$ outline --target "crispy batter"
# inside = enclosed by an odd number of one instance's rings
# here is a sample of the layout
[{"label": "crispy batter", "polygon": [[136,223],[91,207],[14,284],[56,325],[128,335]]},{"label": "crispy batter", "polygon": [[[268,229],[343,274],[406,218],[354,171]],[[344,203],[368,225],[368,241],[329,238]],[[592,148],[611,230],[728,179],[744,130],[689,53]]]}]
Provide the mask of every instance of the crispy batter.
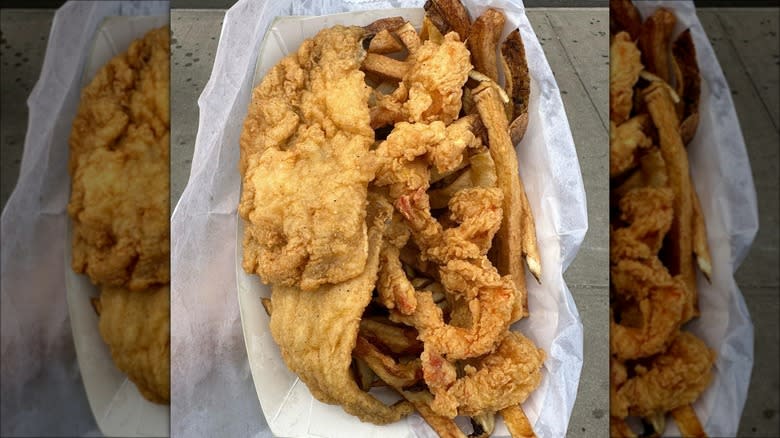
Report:
[{"label": "crispy batter", "polygon": [[619,125],[629,118],[633,99],[633,88],[638,79],[643,67],[640,60],[641,54],[636,45],[628,34],[620,31],[612,40],[610,46],[610,120]]},{"label": "crispy batter", "polygon": [[100,309],[99,332],[110,348],[112,358],[118,368],[127,374],[129,378],[138,388],[140,393],[148,400],[157,403],[170,403],[170,295],[168,285],[146,290],[130,291],[124,288],[107,287],[102,290],[99,300]]},{"label": "crispy batter", "polygon": [[635,167],[639,164],[638,153],[640,150],[649,148],[652,144],[651,140],[645,133],[645,128],[649,123],[649,116],[646,114],[641,114],[630,119],[620,125],[616,125],[610,121],[610,178],[619,176]]},{"label": "crispy batter", "polygon": [[541,382],[541,368],[546,354],[534,345],[533,342],[516,332],[509,331],[495,352],[478,361],[474,366],[466,365],[465,376],[455,381],[441,397],[445,404],[440,403],[440,396],[434,392],[436,398],[432,406],[434,410],[442,414],[456,412],[460,415],[474,416],[486,412],[494,412],[524,402],[528,396]]},{"label": "crispy batter", "polygon": [[469,38],[467,44],[470,51],[475,69],[486,75],[497,84],[498,82],[497,49],[500,37],[503,30],[506,19],[502,12],[494,8],[488,8],[482,15],[477,18],[471,26]]},{"label": "crispy batter", "polygon": [[665,353],[654,358],[650,366],[646,369],[638,367],[636,377],[630,378],[618,389],[618,397],[628,400],[628,412],[619,412],[618,418],[632,415],[647,417],[659,412],[666,412],[694,402],[709,384],[713,376],[712,366],[716,355],[696,336],[687,332],[681,332]]},{"label": "crispy batter", "polygon": [[69,170],[73,180],[68,212],[73,222],[72,267],[76,273],[86,273],[94,284],[140,290],[169,281],[169,29],[164,27],[152,31],[132,43],[127,51],[115,57],[99,71],[93,80],[82,92],[80,105],[71,130]]},{"label": "crispy batter", "polygon": [[360,28],[336,26],[322,31],[314,38],[303,43],[298,52],[287,57],[273,68],[254,91],[241,137],[243,188],[239,212],[245,223],[243,267],[246,271],[258,273],[265,282],[311,290],[326,284],[335,284],[355,277],[364,271],[367,253],[365,216],[367,185],[374,171],[369,148],[373,142],[373,132],[369,124],[368,98],[370,91],[359,68],[364,52],[359,42],[366,32]]},{"label": "crispy batter", "polygon": [[298,375],[317,399],[325,403],[341,405],[345,411],[366,421],[383,424],[396,421],[411,412],[411,406],[407,403],[386,406],[374,397],[360,390],[351,374],[352,352],[356,345],[361,315],[371,299],[371,293],[376,281],[380,246],[385,222],[390,218],[392,207],[380,197],[370,196],[367,216],[369,251],[365,269],[356,277],[338,284],[322,286],[315,291],[309,292],[293,287],[273,285],[272,292],[273,311],[270,322],[271,334],[280,348],[283,359],[289,368]]}]

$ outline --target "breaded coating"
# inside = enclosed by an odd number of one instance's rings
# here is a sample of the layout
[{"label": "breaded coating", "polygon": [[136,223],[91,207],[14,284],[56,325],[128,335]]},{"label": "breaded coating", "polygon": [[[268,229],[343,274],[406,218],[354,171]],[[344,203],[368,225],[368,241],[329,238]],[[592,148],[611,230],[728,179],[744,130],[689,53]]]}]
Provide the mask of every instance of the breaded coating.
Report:
[{"label": "breaded coating", "polygon": [[613,39],[610,45],[610,120],[618,124],[622,123],[629,117],[633,102],[633,88],[643,68],[641,61],[641,53],[627,32],[619,32]]},{"label": "breaded coating", "polygon": [[117,56],[101,69],[82,93],[80,105],[71,130],[69,169],[73,180],[68,212],[73,222],[72,269],[78,273],[86,273],[94,284],[101,286],[123,287],[137,291],[169,280],[169,29],[165,27],[150,31],[144,38],[134,41],[126,52]]},{"label": "breaded coating", "polygon": [[241,137],[241,169],[243,176],[243,188],[239,212],[245,223],[243,268],[248,272],[259,274],[264,282],[310,290],[326,284],[334,284],[354,278],[364,270],[368,249],[365,222],[367,185],[374,175],[373,161],[369,149],[375,137],[369,123],[368,99],[370,91],[359,68],[365,53],[360,42],[367,32],[362,28],[336,26],[323,30],[274,67],[255,90]]},{"label": "breaded coating", "polygon": [[102,290],[99,300],[100,317],[99,326],[100,334],[110,348],[113,360],[118,368],[127,374],[129,379],[134,382],[143,396],[154,403],[170,403],[170,291],[168,285],[161,287],[131,292],[126,289],[106,287]]}]

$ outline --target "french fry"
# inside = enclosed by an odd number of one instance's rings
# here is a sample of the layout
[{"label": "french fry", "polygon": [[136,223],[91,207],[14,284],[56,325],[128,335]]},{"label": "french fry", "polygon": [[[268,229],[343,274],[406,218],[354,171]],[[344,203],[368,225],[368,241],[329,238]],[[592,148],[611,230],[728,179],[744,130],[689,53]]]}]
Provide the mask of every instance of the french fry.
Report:
[{"label": "french fry", "polygon": [[384,29],[375,35],[369,44],[368,53],[383,54],[400,52],[404,47],[389,30]]},{"label": "french fry", "polygon": [[687,297],[683,320],[687,321],[698,314],[695,273],[692,259],[693,251],[693,205],[693,198],[687,153],[680,137],[674,105],[667,88],[657,82],[653,82],[643,93],[651,117],[658,131],[661,152],[668,172],[669,184],[674,193],[674,219],[669,233],[670,253],[667,265],[672,276],[680,274],[686,286]]},{"label": "french fry", "polygon": [[439,30],[434,24],[429,16],[425,14],[423,21],[420,33],[420,38],[423,42],[429,40],[437,44],[441,44],[443,42],[444,38],[442,34]]},{"label": "french fry", "polygon": [[430,406],[433,397],[427,390],[415,392],[403,390],[397,390],[401,395],[412,404],[422,417],[441,438],[466,438],[466,436],[452,419],[434,413]]},{"label": "french fry", "polygon": [[615,417],[610,417],[610,434],[611,438],[637,438],[637,435],[630,428],[624,419]]},{"label": "french fry", "polygon": [[686,404],[671,411],[673,417],[682,436],[693,438],[704,438],[707,436],[703,429],[699,420],[694,410],[690,404]]},{"label": "french fry", "polygon": [[495,412],[484,412],[471,418],[471,422],[474,430],[470,437],[471,438],[487,438],[491,436],[495,428]]},{"label": "french fry", "polygon": [[362,69],[367,72],[374,74],[383,79],[387,79],[397,81],[401,81],[405,75],[409,68],[408,64],[402,61],[397,60],[384,55],[368,52],[362,64]]},{"label": "french fry", "polygon": [[[527,296],[524,271],[521,258],[525,249],[524,244],[529,244],[526,260],[538,255],[535,232],[530,235],[524,235],[526,221],[534,221],[531,212],[523,210],[523,199],[524,189],[518,173],[517,157],[509,136],[508,125],[501,101],[494,87],[484,83],[474,89],[473,96],[476,106],[489,137],[489,149],[496,167],[497,182],[504,195],[502,208],[504,216],[501,227],[497,234],[497,267],[500,272],[511,276],[518,291],[512,313],[512,321],[527,315]],[[528,263],[539,269],[538,259]]]},{"label": "french fry", "polygon": [[520,405],[513,405],[499,411],[499,413],[503,418],[509,432],[512,438],[535,438],[536,435],[528,419]]},{"label": "french fry", "polygon": [[377,379],[376,374],[368,366],[365,361],[359,358],[353,358],[353,369],[356,381],[361,390],[365,391],[369,391],[372,387]]},{"label": "french fry", "polygon": [[424,6],[426,13],[439,30],[441,34],[446,35],[450,30],[458,33],[461,41],[466,41],[469,37],[469,30],[471,25],[471,21],[468,12],[460,0],[427,0]]},{"label": "french fry", "polygon": [[362,337],[371,343],[380,345],[385,349],[395,354],[413,355],[418,354],[422,351],[422,344],[417,338],[417,331],[410,327],[394,325],[388,321],[384,322],[371,318],[363,318],[360,322],[360,327],[359,332]]},{"label": "french fry", "polygon": [[610,34],[616,34],[622,31],[626,32],[630,35],[632,40],[636,40],[638,38],[642,23],[640,13],[630,0],[610,0]]},{"label": "french fry", "polygon": [[96,314],[96,315],[100,316],[102,308],[100,298],[98,297],[91,297],[90,300],[91,305]]},{"label": "french fry", "polygon": [[267,298],[263,297],[265,298],[261,298],[261,302],[267,315],[271,317],[272,311],[272,302],[271,298]]},{"label": "french fry", "polygon": [[522,139],[526,130],[528,121],[528,105],[530,93],[530,78],[523,43],[517,28],[507,36],[501,47],[501,61],[505,77],[505,88],[512,101],[512,111],[510,127],[510,134],[513,144],[518,144]]},{"label": "french fry", "polygon": [[399,390],[404,388],[413,386],[423,378],[422,366],[419,358],[406,363],[401,363],[397,362],[391,357],[384,354],[362,336],[358,336],[355,347],[353,351],[353,356],[364,361],[367,365],[379,378],[390,386]]},{"label": "french fry", "polygon": [[680,34],[674,42],[672,49],[673,57],[680,70],[681,77],[683,82],[681,87],[682,91],[680,94],[683,104],[680,129],[683,143],[687,145],[693,138],[697,129],[699,120],[699,113],[698,108],[700,100],[701,86],[700,72],[697,61],[695,48],[689,28],[687,30]]},{"label": "french fry", "polygon": [[404,25],[407,21],[402,17],[397,16],[393,17],[387,17],[379,19],[363,27],[370,33],[373,34],[378,34],[383,31],[393,31]]},{"label": "french fry", "polygon": [[506,19],[503,13],[498,10],[493,8],[489,8],[480,16],[475,20],[470,29],[470,35],[466,43],[471,53],[472,63],[476,70],[484,74],[498,84],[497,49],[500,37],[503,30]]},{"label": "french fry", "polygon": [[421,43],[420,37],[414,27],[410,23],[406,23],[395,31],[396,36],[401,40],[408,51],[410,56],[414,55],[420,47]]},{"label": "french fry", "polygon": [[641,51],[643,64],[647,70],[656,75],[668,83],[670,82],[670,60],[669,56],[670,50],[670,37],[675,25],[676,21],[675,15],[665,8],[659,8],[649,17],[645,21],[642,25],[638,41],[639,48]]},{"label": "french fry", "polygon": [[695,190],[691,190],[692,194],[693,214],[693,249],[699,269],[701,270],[708,282],[711,282],[712,268],[712,264],[711,257],[708,245],[706,225],[704,220],[699,197]]}]

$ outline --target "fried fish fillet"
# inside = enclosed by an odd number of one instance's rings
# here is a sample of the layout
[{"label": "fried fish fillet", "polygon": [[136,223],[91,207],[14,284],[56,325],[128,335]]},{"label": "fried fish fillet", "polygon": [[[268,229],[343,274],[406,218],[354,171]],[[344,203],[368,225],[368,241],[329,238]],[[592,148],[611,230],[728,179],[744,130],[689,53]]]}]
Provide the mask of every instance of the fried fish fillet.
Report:
[{"label": "fried fish fillet", "polygon": [[264,282],[311,291],[323,285],[339,283],[354,278],[364,271],[368,252],[365,222],[367,185],[375,174],[369,149],[375,137],[369,121],[368,102],[370,91],[359,68],[366,53],[360,42],[367,33],[363,28],[336,26],[319,32],[315,38],[305,41],[296,53],[289,55],[273,68],[254,91],[241,137],[241,169],[243,177],[243,188],[239,212],[245,223],[243,268],[248,272],[259,274]]},{"label": "fried fish fillet", "polygon": [[134,382],[143,396],[154,403],[170,403],[170,294],[169,285],[159,287],[131,292],[126,289],[106,287],[102,290],[97,306],[100,311],[99,330],[102,337],[110,348],[113,360],[118,368],[127,374],[130,380]]},{"label": "fried fish fillet", "polygon": [[325,403],[341,405],[345,411],[365,421],[381,424],[393,423],[414,410],[408,402],[388,406],[359,388],[351,372],[352,352],[356,345],[361,317],[372,296],[372,291],[376,282],[381,242],[385,224],[392,216],[392,204],[379,196],[370,196],[367,218],[369,251],[365,268],[357,277],[335,285],[325,285],[313,291],[306,291],[295,287],[274,285],[272,289],[272,312],[270,322],[271,334],[280,348],[282,357],[289,368],[298,375],[317,399]]},{"label": "fried fish fillet", "polygon": [[169,29],[164,27],[149,32],[141,39],[134,41],[126,52],[117,56],[101,69],[82,93],[80,105],[71,130],[69,171],[72,177],[72,188],[68,212],[73,221],[72,268],[79,273],[86,273],[95,284],[103,286],[124,286],[133,291],[169,281]]}]

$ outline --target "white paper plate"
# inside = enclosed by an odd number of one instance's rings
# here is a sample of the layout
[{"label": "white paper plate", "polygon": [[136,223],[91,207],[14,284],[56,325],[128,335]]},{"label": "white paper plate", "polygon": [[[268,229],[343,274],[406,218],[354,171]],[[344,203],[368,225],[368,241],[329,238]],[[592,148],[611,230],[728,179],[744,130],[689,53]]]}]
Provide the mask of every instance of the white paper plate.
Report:
[{"label": "white paper plate", "polygon": [[[584,234],[585,198],[573,144],[557,86],[538,42],[526,18],[515,15],[525,42],[532,74],[532,88],[529,129],[519,151],[521,170],[534,212],[545,211],[543,215],[536,214],[538,236],[544,269],[543,286],[538,285],[528,273],[530,317],[512,327],[518,328],[547,352],[541,385],[523,405],[530,420],[539,436],[561,436],[565,433],[579,378],[582,356],[582,327],[574,303],[562,277],[564,258],[571,260]],[[261,283],[258,276],[246,274],[242,269],[244,220],[238,218],[236,240],[236,271],[239,306],[250,367],[259,401],[270,429],[277,436],[360,437],[433,437],[437,436],[418,415],[414,415],[393,424],[381,426],[365,423],[343,411],[340,406],[323,404],[312,397],[308,389],[285,365],[268,327],[269,320],[259,298],[270,296],[270,289]],[[306,38],[312,37],[321,29],[338,24],[365,25],[379,18],[400,15],[419,27],[424,10],[416,8],[354,12],[315,17],[281,17],[276,19],[264,36],[256,65],[253,84],[257,85],[271,68],[286,55],[295,51]],[[509,436],[503,421],[498,419],[494,436]],[[562,220],[571,210],[563,212],[568,205],[578,216],[578,220]],[[508,15],[504,36],[511,30],[512,25]],[[540,84],[534,73],[543,78]]]},{"label": "white paper plate", "polygon": [[[98,319],[89,299],[98,296],[99,292],[86,275],[77,275],[71,268],[72,222],[68,219],[67,243],[65,247],[65,270],[67,301],[77,358],[89,403],[101,432],[107,436],[138,437],[157,437],[169,435],[170,424],[169,406],[152,403],[143,398],[133,383],[113,363],[108,346],[103,341],[98,330]],[[82,78],[82,87],[88,84],[100,68],[116,55],[126,51],[132,41],[144,35],[147,31],[168,24],[168,18],[143,16],[133,17],[107,17],[96,32],[94,42]]]}]

